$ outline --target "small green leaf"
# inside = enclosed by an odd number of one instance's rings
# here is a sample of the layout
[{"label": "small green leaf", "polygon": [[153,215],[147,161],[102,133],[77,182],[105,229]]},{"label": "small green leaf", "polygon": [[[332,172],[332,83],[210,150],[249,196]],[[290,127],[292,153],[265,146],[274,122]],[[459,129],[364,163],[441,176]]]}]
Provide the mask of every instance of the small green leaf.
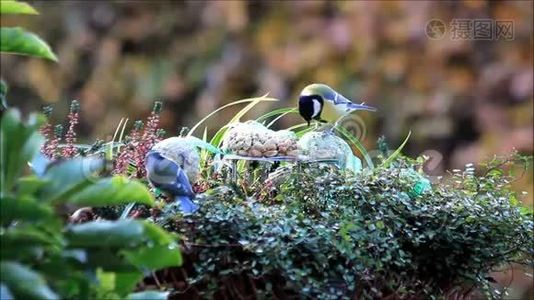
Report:
[{"label": "small green leaf", "polygon": [[57,62],[57,58],[51,49],[50,46],[34,33],[28,32],[19,27],[2,27],[0,30],[0,52],[31,56],[45,58]]},{"label": "small green leaf", "polygon": [[6,285],[14,296],[18,299],[59,299],[60,297],[51,290],[47,285],[45,281],[40,275],[29,268],[16,262],[11,262],[8,261],[0,263],[0,277],[2,278],[2,282]]},{"label": "small green leaf", "polygon": [[96,183],[91,185],[72,195],[66,202],[80,206],[90,206],[94,207],[125,204],[134,202],[144,204],[150,206],[154,206],[154,199],[152,195],[148,190],[145,185],[135,180],[131,180],[122,176],[116,176],[109,178],[99,179]]},{"label": "small green leaf", "polygon": [[522,206],[518,208],[520,209],[519,210],[522,215],[528,215],[526,216],[534,214],[534,209],[532,207]]},{"label": "small green leaf", "polygon": [[30,5],[24,2],[2,0],[1,2],[0,0],[0,14],[21,14],[38,15],[39,13]]}]

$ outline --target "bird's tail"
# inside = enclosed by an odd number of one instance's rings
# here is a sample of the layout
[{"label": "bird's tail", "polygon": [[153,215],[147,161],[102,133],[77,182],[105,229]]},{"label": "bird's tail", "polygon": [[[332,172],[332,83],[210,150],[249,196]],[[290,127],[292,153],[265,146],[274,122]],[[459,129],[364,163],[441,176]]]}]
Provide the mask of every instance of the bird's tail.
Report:
[{"label": "bird's tail", "polygon": [[175,197],[175,201],[179,203],[180,205],[181,210],[186,213],[194,213],[199,207],[189,198],[191,197],[185,196],[180,195]]}]

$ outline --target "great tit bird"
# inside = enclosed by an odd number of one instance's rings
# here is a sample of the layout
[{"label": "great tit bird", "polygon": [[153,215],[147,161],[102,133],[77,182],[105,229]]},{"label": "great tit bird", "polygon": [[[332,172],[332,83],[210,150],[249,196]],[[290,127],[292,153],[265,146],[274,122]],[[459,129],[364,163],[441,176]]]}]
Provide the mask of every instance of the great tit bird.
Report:
[{"label": "great tit bird", "polygon": [[194,192],[187,176],[183,169],[174,161],[164,156],[158,151],[151,150],[147,153],[146,160],[147,177],[150,183],[157,188],[172,195],[174,198],[180,205],[181,210],[186,213],[193,213],[199,208],[192,200],[195,196]]},{"label": "great tit bird", "polygon": [[299,107],[299,112],[303,119],[308,122],[308,127],[312,119],[324,123],[328,122],[321,118],[321,114],[324,106],[324,101],[329,101],[346,112],[358,110],[376,111],[377,109],[363,104],[355,104],[325,84],[312,84],[305,87],[300,94],[298,109]]}]

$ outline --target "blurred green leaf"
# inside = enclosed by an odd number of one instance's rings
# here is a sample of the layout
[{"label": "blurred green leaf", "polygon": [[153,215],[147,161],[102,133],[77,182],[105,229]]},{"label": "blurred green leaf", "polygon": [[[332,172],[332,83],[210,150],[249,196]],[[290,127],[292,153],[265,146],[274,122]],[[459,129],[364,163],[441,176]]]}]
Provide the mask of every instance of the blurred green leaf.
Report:
[{"label": "blurred green leaf", "polygon": [[7,286],[14,296],[18,299],[59,299],[60,297],[51,290],[47,285],[44,279],[38,273],[25,266],[15,262],[6,261],[1,263],[0,264],[0,274],[2,282]]},{"label": "blurred green leaf", "polygon": [[146,222],[143,223],[147,237],[149,237],[152,242],[159,245],[167,245],[171,244],[175,242],[175,238],[174,234],[168,232],[162,228],[152,223]]},{"label": "blurred green leaf", "polygon": [[135,250],[127,250],[123,252],[128,261],[139,268],[158,269],[175,266],[180,266],[182,263],[182,257],[178,245],[174,244],[168,245],[150,246]]},{"label": "blurred green leaf", "polygon": [[134,266],[126,260],[123,256],[118,254],[116,250],[119,247],[109,248],[104,248],[107,246],[103,245],[102,248],[97,248],[93,247],[87,251],[87,267],[88,267],[94,270],[94,268],[102,268],[102,270],[111,272],[130,273],[139,271],[137,267]]},{"label": "blurred green leaf", "polygon": [[82,158],[80,157],[63,161],[59,161],[49,167],[44,176],[43,179],[48,181],[48,184],[40,191],[43,198],[49,201],[65,201],[74,196],[75,192],[79,192],[97,180],[94,174],[104,168],[104,160],[99,158]]},{"label": "blurred green leaf", "polygon": [[120,295],[126,295],[130,292],[133,291],[137,283],[143,279],[143,272],[115,272],[115,291]]},{"label": "blurred green leaf", "polygon": [[42,203],[37,202],[34,198],[26,196],[16,198],[8,196],[1,199],[0,202],[1,207],[0,212],[0,219],[2,224],[7,224],[15,219],[21,221],[36,221],[49,218],[53,216],[53,211],[51,207]]},{"label": "blurred green leaf", "polygon": [[7,0],[4,0],[0,1],[0,14],[23,14],[38,15],[39,13],[30,5],[24,2],[13,1]]},{"label": "blurred green leaf", "polygon": [[50,46],[34,33],[28,32],[19,27],[11,27],[7,28],[3,27],[0,30],[0,52],[31,56],[45,58],[57,62],[57,58],[51,49]]},{"label": "blurred green leaf", "polygon": [[0,176],[2,184],[0,189],[3,194],[11,190],[16,179],[21,173],[27,162],[38,152],[43,140],[43,138],[36,130],[44,120],[42,116],[33,114],[29,116],[27,122],[22,122],[20,112],[15,109],[11,109],[4,113],[1,121],[0,138],[0,152],[1,171]]},{"label": "blurred green leaf", "polygon": [[100,290],[109,291],[113,291],[115,288],[115,273],[113,272],[105,272],[101,269],[99,268],[96,273],[97,279],[99,283],[98,288]]},{"label": "blurred green leaf", "polygon": [[16,245],[17,247],[21,247],[27,245],[48,245],[53,244],[57,242],[50,238],[48,234],[39,229],[32,227],[27,226],[25,227],[15,227],[7,229],[3,234],[2,238],[2,242],[8,245]]},{"label": "blurred green leaf", "polygon": [[38,176],[26,176],[18,179],[16,183],[18,194],[19,196],[30,195],[34,194],[36,192],[47,184],[47,181],[37,177]]},{"label": "blurred green leaf", "polygon": [[116,247],[135,246],[141,244],[145,239],[145,231],[143,222],[132,220],[121,220],[119,221],[96,221],[80,224],[67,226],[65,235],[70,247]]},{"label": "blurred green leaf", "polygon": [[122,176],[116,176],[109,178],[99,179],[97,182],[72,195],[66,202],[80,206],[90,206],[94,207],[125,204],[134,202],[144,204],[150,206],[154,206],[154,198],[145,185],[135,180],[131,180]]},{"label": "blurred green leaf", "polygon": [[534,208],[526,206],[520,206],[519,209],[521,214],[523,215],[530,216],[528,215],[533,215],[534,213]]},{"label": "blurred green leaf", "polygon": [[97,221],[74,225],[67,226],[66,234],[70,247],[135,247],[144,242],[148,242],[153,245],[169,245],[174,244],[175,240],[174,236],[157,226],[151,223],[127,219],[128,220],[110,221]]}]

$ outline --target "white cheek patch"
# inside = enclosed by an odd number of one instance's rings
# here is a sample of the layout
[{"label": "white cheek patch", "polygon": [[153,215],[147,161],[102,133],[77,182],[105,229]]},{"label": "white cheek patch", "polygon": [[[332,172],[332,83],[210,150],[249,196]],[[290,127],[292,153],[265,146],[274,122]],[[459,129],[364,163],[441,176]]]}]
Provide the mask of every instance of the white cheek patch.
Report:
[{"label": "white cheek patch", "polygon": [[319,101],[315,99],[311,100],[313,101],[313,113],[312,118],[316,117],[319,113],[321,109],[321,105]]}]

